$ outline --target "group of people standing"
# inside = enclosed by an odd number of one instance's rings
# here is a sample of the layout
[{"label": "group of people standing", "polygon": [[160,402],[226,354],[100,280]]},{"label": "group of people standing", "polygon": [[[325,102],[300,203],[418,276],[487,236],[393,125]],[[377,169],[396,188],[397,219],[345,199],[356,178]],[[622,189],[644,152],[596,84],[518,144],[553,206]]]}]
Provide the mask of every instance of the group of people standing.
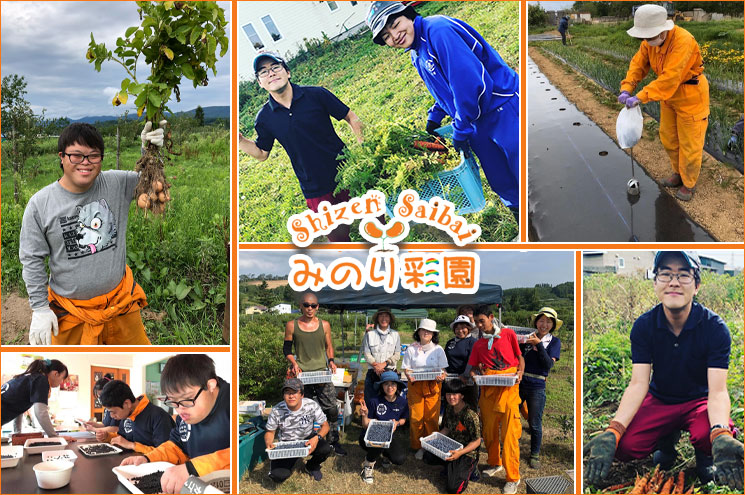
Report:
[{"label": "group of people standing", "polygon": [[[489,477],[504,473],[506,478],[505,493],[516,493],[520,478],[519,439],[522,435],[521,412],[529,422],[531,439],[531,468],[539,468],[546,380],[553,365],[559,359],[561,342],[553,333],[563,325],[555,310],[545,307],[532,316],[533,333],[520,345],[516,332],[499,322],[488,305],[478,306],[467,305],[457,308],[458,315],[450,325],[454,335],[444,346],[440,346],[440,330],[434,320],[426,318],[420,320],[409,344],[403,352],[394,314],[390,308],[381,308],[374,314],[360,346],[368,366],[364,384],[364,396],[359,409],[362,426],[359,443],[366,452],[361,474],[364,483],[374,484],[374,469],[378,460],[383,468],[406,462],[407,452],[400,442],[392,441],[387,448],[369,446],[365,441],[365,433],[372,420],[393,422],[393,435],[408,425],[410,447],[416,459],[431,464],[447,464],[443,472],[449,493],[462,493],[471,481],[480,480],[478,462],[482,439],[488,454],[487,467],[480,472]],[[336,430],[337,417],[336,394],[333,384],[304,385],[297,377],[302,372],[336,369],[329,323],[317,317],[319,302],[313,293],[305,293],[300,302],[302,316],[286,324],[284,350],[290,368],[282,390],[284,400],[275,406],[269,415],[265,440],[268,449],[274,448],[274,441],[305,441],[310,448],[310,458],[304,467],[315,480],[322,480],[321,465],[334,449],[337,455],[346,455]],[[463,445],[443,460],[424,450],[421,439],[438,431]],[[290,476],[297,458],[271,460],[269,477],[281,483]],[[514,386],[478,386],[472,381],[475,375],[516,375]],[[418,380],[416,372],[435,371],[434,379]]]}]

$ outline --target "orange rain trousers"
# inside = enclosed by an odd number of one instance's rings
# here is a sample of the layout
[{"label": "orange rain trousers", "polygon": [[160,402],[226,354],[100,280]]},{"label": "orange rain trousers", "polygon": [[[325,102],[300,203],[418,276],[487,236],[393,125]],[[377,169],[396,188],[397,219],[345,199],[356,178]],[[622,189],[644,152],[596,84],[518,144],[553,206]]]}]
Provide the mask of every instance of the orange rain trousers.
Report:
[{"label": "orange rain trousers", "polygon": [[[520,408],[519,384],[509,387],[485,386],[480,387],[479,407],[482,419],[482,434],[488,455],[488,465],[493,466],[504,466],[507,481],[516,481],[520,479],[519,469],[520,461],[519,439],[522,433],[519,408]],[[484,374],[515,374],[517,370],[516,366],[502,371],[490,370],[485,370]]]},{"label": "orange rain trousers", "polygon": [[119,284],[108,293],[86,300],[71,299],[58,295],[49,287],[49,297],[50,305],[57,313],[60,333],[56,336],[52,335],[52,345],[150,345],[140,314],[140,309],[147,305],[146,295],[141,287],[134,280],[131,269],[126,265],[124,276]]},{"label": "orange rain trousers", "polygon": [[[680,174],[684,185],[688,188],[695,187],[700,171],[709,113],[709,85],[703,73],[703,62],[699,46],[691,34],[683,28],[676,26],[669,32],[665,41],[660,47],[650,47],[646,41],[642,41],[639,50],[632,59],[626,77],[621,84],[621,91],[633,92],[637,85],[651,69],[657,74],[657,78],[639,91],[636,95],[643,104],[652,101],[660,101],[660,140],[670,159],[673,172]],[[695,84],[683,84],[693,80],[698,82]]]},{"label": "orange rain trousers", "polygon": [[410,419],[410,442],[411,448],[417,450],[421,448],[420,437],[425,437],[437,431],[438,427],[441,398],[441,383],[434,381],[416,381],[408,384],[408,390],[407,394],[408,400]]}]

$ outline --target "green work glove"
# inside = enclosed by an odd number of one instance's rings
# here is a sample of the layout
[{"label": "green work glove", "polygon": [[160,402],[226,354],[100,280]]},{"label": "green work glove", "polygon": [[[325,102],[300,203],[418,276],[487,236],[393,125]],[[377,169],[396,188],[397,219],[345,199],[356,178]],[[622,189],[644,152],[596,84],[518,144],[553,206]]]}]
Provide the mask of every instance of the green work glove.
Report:
[{"label": "green work glove", "polygon": [[586,444],[583,450],[583,455],[586,459],[585,462],[585,479],[586,483],[594,485],[604,479],[608,475],[616,450],[616,435],[610,431],[605,431]]},{"label": "green work glove", "polygon": [[743,444],[727,434],[721,434],[715,438],[712,444],[712,453],[715,470],[714,476],[717,483],[727,485],[731,488],[742,492],[743,486]]}]

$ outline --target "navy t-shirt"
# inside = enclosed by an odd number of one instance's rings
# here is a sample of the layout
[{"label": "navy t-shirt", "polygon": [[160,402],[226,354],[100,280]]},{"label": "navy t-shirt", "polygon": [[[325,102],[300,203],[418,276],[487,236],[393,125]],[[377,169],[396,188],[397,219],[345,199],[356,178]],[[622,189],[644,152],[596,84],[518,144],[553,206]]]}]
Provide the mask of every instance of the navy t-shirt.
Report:
[{"label": "navy t-shirt", "polygon": [[385,421],[404,419],[408,419],[409,413],[409,409],[407,400],[399,394],[394,402],[388,402],[383,396],[379,395],[370,400],[370,404],[368,410],[368,415],[369,419]]},{"label": "navy t-shirt", "polygon": [[[545,376],[549,376],[550,368],[545,367],[539,356],[539,349],[534,350],[533,345],[527,344],[521,346],[525,363],[525,372]],[[521,388],[536,389],[546,388],[546,381],[528,376],[523,376],[520,386]],[[555,358],[557,362],[560,358],[561,342],[557,337],[553,336],[549,344],[545,348],[547,355],[551,358]],[[543,346],[543,342],[537,345]]]},{"label": "navy t-shirt", "polygon": [[666,318],[661,304],[639,317],[634,324],[631,331],[631,343],[632,363],[652,364],[652,378],[649,388],[651,395],[668,404],[677,404],[708,396],[707,368],[728,369],[731,340],[730,333],[724,321],[715,313],[699,304],[694,302],[687,320],[681,332],[677,337],[669,330]]},{"label": "navy t-shirt", "polygon": [[175,424],[170,415],[164,410],[149,402],[137,415],[134,420],[127,418],[119,422],[119,427],[118,434],[130,441],[132,441],[153,447],[157,447],[164,442],[168,441]]},{"label": "navy t-shirt", "polygon": [[324,87],[292,85],[293,98],[289,109],[279,104],[270,96],[268,101],[257,114],[255,121],[255,129],[257,133],[256,145],[261,149],[268,152],[272,149],[275,138],[283,146],[289,157],[305,198],[316,198],[332,192],[336,189],[337,158],[344,148],[344,144],[336,133],[330,117],[341,120],[348,114],[350,108]]},{"label": "navy t-shirt", "polygon": [[35,373],[31,374],[23,374],[13,378],[1,386],[1,403],[2,411],[1,418],[2,424],[6,424],[30,409],[34,403],[40,403],[47,404],[49,395],[50,387],[47,376],[41,373]]},{"label": "navy t-shirt", "polygon": [[447,358],[448,366],[446,369],[446,373],[456,373],[460,375],[464,373],[473,347],[476,341],[477,340],[469,335],[466,339],[459,339],[457,343],[455,338],[449,340],[446,344],[444,349]]},{"label": "navy t-shirt", "polygon": [[223,378],[218,378],[219,391],[217,399],[213,408],[206,418],[197,424],[190,425],[183,421],[179,415],[176,420],[176,427],[171,430],[169,439],[177,445],[190,459],[225,449],[230,447],[230,394],[229,385]]}]

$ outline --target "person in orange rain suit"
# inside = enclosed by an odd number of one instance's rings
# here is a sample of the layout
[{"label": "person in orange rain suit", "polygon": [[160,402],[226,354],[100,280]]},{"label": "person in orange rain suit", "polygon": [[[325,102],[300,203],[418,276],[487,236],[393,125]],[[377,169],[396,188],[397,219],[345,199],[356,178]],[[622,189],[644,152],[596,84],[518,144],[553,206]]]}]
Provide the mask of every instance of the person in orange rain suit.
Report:
[{"label": "person in orange rain suit", "polygon": [[[19,258],[32,312],[29,334],[30,345],[96,345],[101,344],[150,345],[139,310],[147,305],[145,293],[133,278],[132,272],[126,264],[126,239],[129,210],[139,178],[139,173],[133,171],[101,170],[104,158],[104,141],[99,131],[91,124],[73,123],[61,131],[58,141],[58,154],[62,175],[60,179],[41,189],[31,197],[24,211],[19,241]],[[157,131],[151,131],[152,123],[148,122],[141,134],[143,148],[147,146],[162,146],[165,120]]]},{"label": "person in orange rain suit", "polygon": [[[402,368],[407,377],[408,383],[407,397],[410,417],[410,444],[412,449],[416,450],[415,459],[423,460],[424,452],[419,439],[438,431],[438,427],[441,399],[441,385],[447,375],[444,370],[448,365],[444,349],[439,344],[439,331],[434,320],[423,318],[413,336],[414,342],[407,347],[402,363]],[[433,380],[416,380],[412,373],[419,371],[430,371],[437,370],[442,372]]]},{"label": "person in orange rain suit", "polygon": [[162,493],[178,493],[190,476],[203,476],[215,471],[230,469],[230,386],[226,381],[217,376],[213,360],[205,354],[183,354],[171,357],[167,362],[161,375],[161,389],[166,395],[165,405],[174,408],[178,414],[175,428],[171,431],[170,439],[155,449],[143,455],[132,456],[123,460],[121,465],[139,465],[148,462],[166,461],[177,465],[165,470],[161,480]]},{"label": "person in orange rain suit", "polygon": [[[639,104],[654,101],[660,101],[660,139],[670,159],[674,174],[662,180],[661,184],[666,187],[679,187],[676,195],[680,200],[689,201],[692,197],[700,171],[709,113],[709,84],[703,73],[704,67],[699,45],[690,33],[667,19],[666,8],[656,5],[642,5],[635,13],[633,27],[626,32],[631,36],[643,40],[638,51],[632,59],[626,77],[622,82],[618,101],[630,108]],[[648,73],[650,68],[657,74],[657,78],[637,92],[636,96],[630,96],[638,84]]]},{"label": "person in orange rain suit", "polygon": [[507,482],[502,493],[516,494],[520,478],[519,470],[520,462],[519,439],[522,433],[519,409],[520,402],[519,385],[523,375],[525,363],[520,351],[515,332],[508,328],[500,328],[489,306],[485,305],[475,309],[473,314],[475,323],[484,334],[473,346],[468,363],[471,367],[471,375],[475,376],[479,372],[484,375],[499,374],[517,374],[517,382],[512,386],[507,387],[493,386],[481,386],[480,391],[479,407],[482,418],[482,434],[488,454],[489,467],[481,472],[490,477],[504,471]]}]

